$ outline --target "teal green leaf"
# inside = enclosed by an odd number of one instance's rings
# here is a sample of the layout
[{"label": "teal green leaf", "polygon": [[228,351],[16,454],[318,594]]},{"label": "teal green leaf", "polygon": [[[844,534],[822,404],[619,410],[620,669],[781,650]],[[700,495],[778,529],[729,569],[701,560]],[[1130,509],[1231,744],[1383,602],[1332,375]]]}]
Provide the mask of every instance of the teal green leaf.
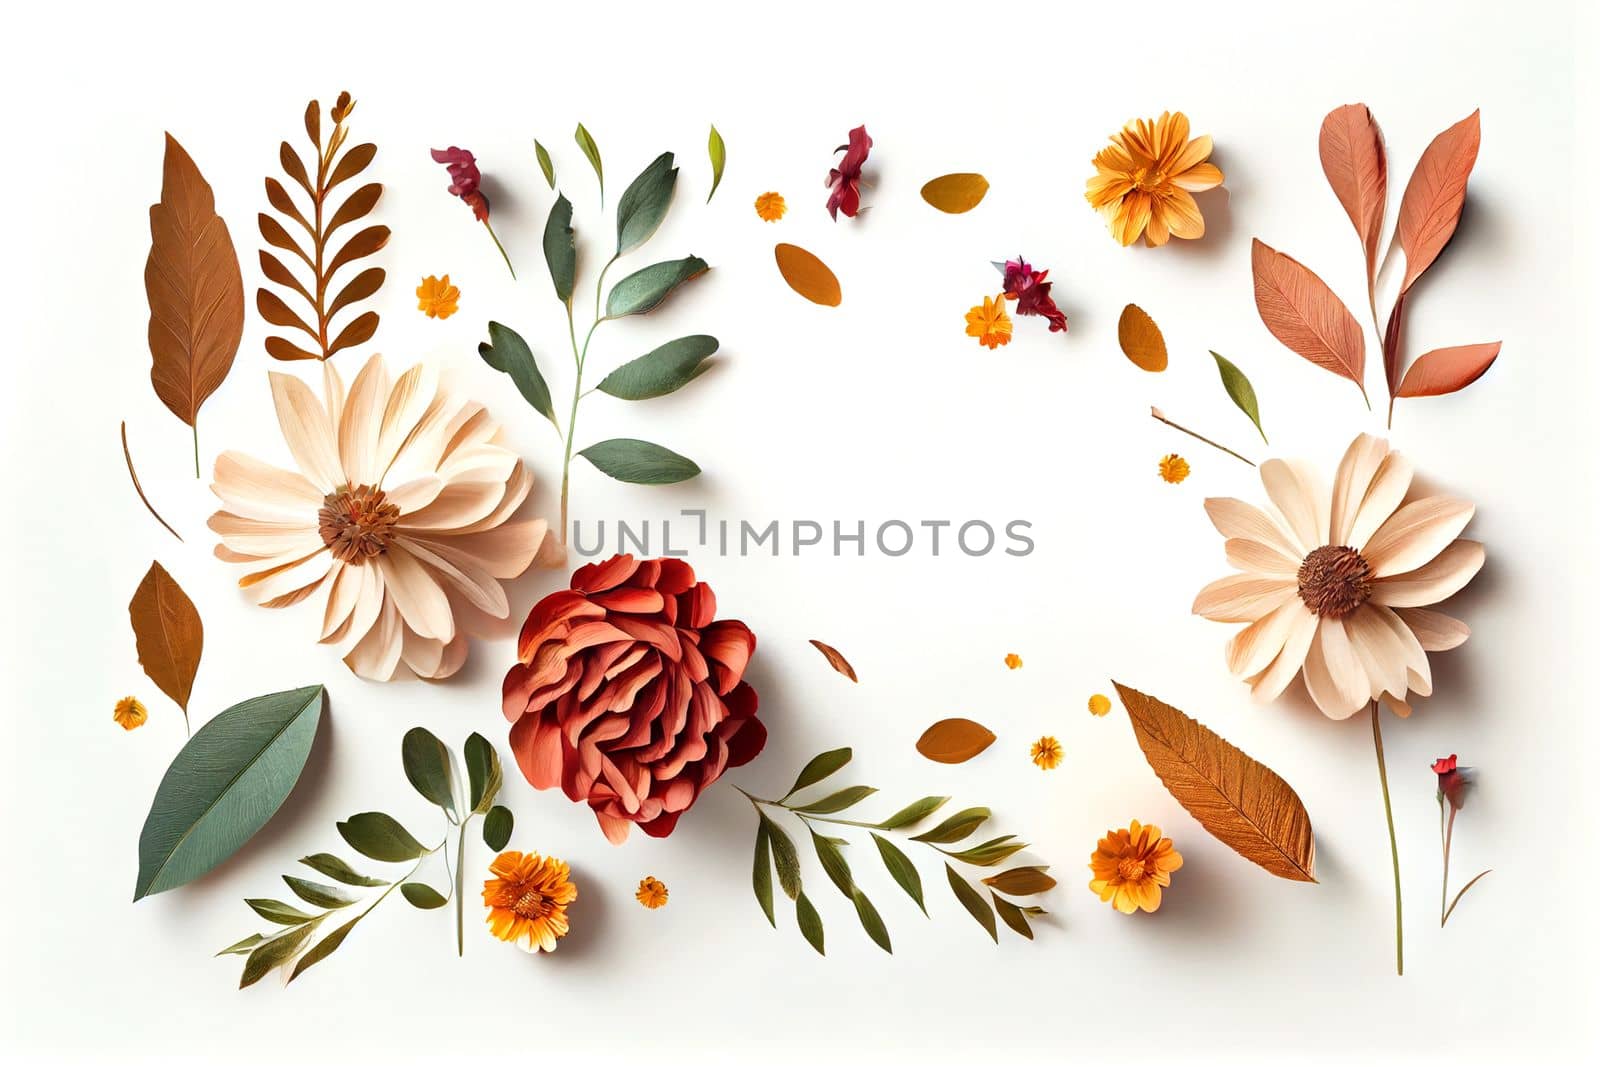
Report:
[{"label": "teal green leaf", "polygon": [[290,983],[307,969],[331,955],[343,942],[356,925],[366,913],[362,912],[329,934],[299,958],[292,969],[289,978]]},{"label": "teal green leaf", "polygon": [[822,815],[836,813],[850,807],[876,792],[875,787],[859,786],[848,787],[794,810],[806,814]]},{"label": "teal green leaf", "polygon": [[427,800],[446,811],[454,819],[457,809],[450,753],[442,741],[425,728],[418,726],[407,731],[402,740],[402,763],[407,778],[418,792]]},{"label": "teal green leaf", "polygon": [[226,955],[248,955],[254,947],[264,940],[263,936],[259,934],[252,934],[243,939],[218,952],[215,956],[220,957]]},{"label": "teal green leaf", "polygon": [[1233,363],[1215,351],[1211,351],[1218,368],[1225,390],[1238,408],[1248,416],[1257,429],[1264,443],[1268,443],[1261,424],[1256,394],[1250,381]]},{"label": "teal green leaf", "polygon": [[827,778],[848,764],[852,757],[852,749],[847,747],[823,752],[808,762],[799,774],[789,792],[785,795],[784,800],[798,792]]},{"label": "teal green leaf", "polygon": [[948,802],[949,797],[930,796],[919,799],[877,824],[877,829],[894,830],[910,826],[923,820]]},{"label": "teal green leaf", "polygon": [[404,882],[400,888],[402,894],[408,902],[418,909],[431,910],[444,906],[448,902],[446,898],[430,886],[420,882]]},{"label": "teal green leaf", "polygon": [[547,149],[535,138],[534,145],[537,161],[547,183],[552,190],[556,188],[556,183],[553,164]]},{"label": "teal green leaf", "polygon": [[613,286],[606,302],[606,319],[612,319],[649,312],[660,305],[676,288],[708,271],[709,266],[703,259],[692,255],[680,260],[664,261],[647,266],[625,277]]},{"label": "teal green leaf", "polygon": [[714,125],[710,127],[708,146],[708,153],[711,164],[713,180],[706,202],[709,204],[721,182],[726,162],[726,152],[724,140]]},{"label": "teal green leaf", "polygon": [[1001,919],[1015,932],[1031,941],[1033,937],[1032,929],[1022,908],[990,891],[990,898]]},{"label": "teal green leaf", "polygon": [[1014,835],[1004,835],[979,844],[963,851],[945,854],[958,861],[977,866],[994,866],[1027,847],[1026,842],[1014,840]]},{"label": "teal green leaf", "polygon": [[990,817],[991,813],[989,809],[984,807],[974,807],[962,810],[950,816],[930,830],[911,839],[915,841],[932,844],[945,844],[952,843],[968,836]]},{"label": "teal green leaf", "polygon": [[759,817],[771,843],[774,865],[782,891],[791,899],[796,899],[800,892],[801,886],[800,868],[797,850],[786,832],[762,812]]},{"label": "teal green leaf", "polygon": [[892,946],[889,935],[881,917],[866,895],[858,889],[853,889],[851,894],[860,922],[870,938],[885,952],[892,954]]},{"label": "teal green leaf", "polygon": [[383,862],[402,862],[422,857],[428,850],[392,817],[380,812],[362,812],[336,824],[336,829],[350,846],[369,858]]},{"label": "teal green leaf", "polygon": [[822,921],[811,902],[802,892],[795,899],[797,924],[804,937],[820,955],[825,955],[824,946],[824,933]]},{"label": "teal green leaf", "polygon": [[482,829],[483,840],[488,847],[498,853],[506,847],[512,835],[514,824],[514,814],[506,807],[496,805],[485,816]]},{"label": "teal green leaf", "polygon": [[576,128],[574,136],[576,142],[596,173],[602,207],[604,202],[604,186],[603,167],[600,152],[596,143],[581,121]]},{"label": "teal green leaf", "polygon": [[927,915],[920,876],[914,865],[896,845],[876,833],[872,833],[871,836],[875,843],[886,868],[899,886],[912,898],[925,915]]},{"label": "teal green leaf", "polygon": [[272,923],[287,926],[296,926],[315,918],[315,914],[307,913],[281,901],[265,898],[249,898],[244,901],[258,916]]},{"label": "teal green leaf", "polygon": [[472,814],[485,814],[492,808],[503,783],[503,771],[497,752],[493,745],[480,734],[473,732],[464,744],[464,755],[469,777],[469,795]]},{"label": "teal green leaf", "polygon": [[329,853],[318,853],[301,859],[300,862],[325,876],[347,885],[362,887],[375,887],[388,885],[387,880],[361,875],[340,858]]},{"label": "teal green leaf", "polygon": [[291,960],[313,933],[320,922],[319,918],[258,944],[247,957],[241,978],[239,988],[245,988],[254,984],[267,974]]},{"label": "teal green leaf", "polygon": [[604,378],[596,388],[614,397],[627,400],[642,400],[668,395],[683,387],[710,368],[703,362],[716,352],[719,343],[715,337],[707,335],[691,335],[667,342],[648,353],[620,366]]},{"label": "teal green leaf", "polygon": [[842,894],[849,898],[853,894],[854,884],[850,869],[840,846],[834,839],[820,835],[813,830],[811,836],[814,849],[824,871]]},{"label": "teal green leaf", "polygon": [[224,862],[271,818],[297,783],[314,741],[324,702],[324,687],[316,685],[246,700],[221,712],[198,730],[169,766],[158,788],[139,838],[139,865],[134,900],[188,883]]},{"label": "teal green leaf", "polygon": [[556,295],[561,302],[569,305],[575,285],[577,262],[574,233],[571,223],[573,207],[564,195],[559,195],[548,216],[543,236],[543,250]]},{"label": "teal green leaf", "polygon": [[619,481],[636,484],[672,484],[698,476],[700,469],[693,461],[662,446],[633,438],[617,438],[598,442],[578,452],[603,473]]},{"label": "teal green leaf", "polygon": [[998,937],[994,911],[987,901],[947,863],[945,866],[949,883],[954,894],[970,914],[988,933],[992,940],[998,943]]},{"label": "teal green leaf", "polygon": [[670,207],[678,171],[673,165],[673,153],[667,152],[657,156],[626,189],[617,204],[617,256],[622,255],[640,246],[656,232]]},{"label": "teal green leaf", "polygon": [[555,424],[554,408],[548,386],[539,369],[531,349],[517,332],[502,324],[492,321],[487,325],[491,341],[479,344],[478,349],[481,358],[494,369],[509,375],[525,400],[539,413]]},{"label": "teal green leaf", "polygon": [[302,900],[314,906],[327,909],[335,909],[344,907],[356,902],[356,896],[338,888],[285,874],[282,878],[294,894]]},{"label": "teal green leaf", "polygon": [[775,928],[775,922],[772,885],[771,856],[770,841],[764,818],[758,825],[752,873],[753,889],[758,902],[771,925]]}]

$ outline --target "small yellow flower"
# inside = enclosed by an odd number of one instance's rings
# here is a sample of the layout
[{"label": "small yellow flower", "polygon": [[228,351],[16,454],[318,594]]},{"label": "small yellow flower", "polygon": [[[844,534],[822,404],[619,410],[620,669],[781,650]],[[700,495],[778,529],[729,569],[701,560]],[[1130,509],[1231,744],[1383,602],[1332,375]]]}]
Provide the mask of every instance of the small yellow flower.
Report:
[{"label": "small yellow flower", "polygon": [[667,903],[669,894],[666,885],[652,876],[648,876],[640,881],[636,894],[636,898],[641,905],[650,910],[658,909]]},{"label": "small yellow flower", "polygon": [[1021,657],[1015,653],[1008,653],[1005,657],[1004,662],[1009,669],[1014,670],[1021,668],[1023,665],[1023,661]]},{"label": "small yellow flower", "polygon": [[138,699],[132,696],[128,696],[117,700],[113,715],[114,721],[126,731],[130,731],[143,725],[147,720],[148,716],[147,709]]},{"label": "small yellow flower", "polygon": [[776,192],[767,192],[758,196],[754,203],[755,210],[759,218],[767,222],[776,222],[786,214],[786,203],[783,196]]},{"label": "small yellow flower", "polygon": [[1043,736],[1031,746],[1030,755],[1033,763],[1043,770],[1052,770],[1059,766],[1062,760],[1062,748],[1058,740],[1052,736]]},{"label": "small yellow flower", "polygon": [[1112,705],[1110,700],[1105,694],[1095,693],[1088,699],[1088,710],[1097,717],[1103,717],[1110,712]]},{"label": "small yellow flower", "polygon": [[1187,461],[1176,453],[1163,456],[1159,462],[1159,473],[1163,480],[1171,484],[1178,484],[1185,480],[1190,473],[1190,467]]},{"label": "small yellow flower", "polygon": [[966,316],[966,335],[977,338],[980,344],[992,350],[1009,343],[1012,333],[1012,321],[1005,310],[1003,297],[991,298],[986,296],[981,304],[970,309]]},{"label": "small yellow flower", "polygon": [[458,310],[458,302],[460,295],[459,288],[451,285],[449,275],[447,274],[441,278],[431,275],[424,278],[416,290],[418,301],[418,309],[423,312],[430,318],[446,319]]}]

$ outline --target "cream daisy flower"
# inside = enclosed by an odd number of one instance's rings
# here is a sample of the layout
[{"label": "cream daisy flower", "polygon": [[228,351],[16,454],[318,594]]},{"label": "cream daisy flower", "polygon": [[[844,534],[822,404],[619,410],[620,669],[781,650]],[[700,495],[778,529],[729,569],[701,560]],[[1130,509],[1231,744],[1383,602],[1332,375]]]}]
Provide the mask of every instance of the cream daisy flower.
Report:
[{"label": "cream daisy flower", "polygon": [[547,534],[544,520],[511,518],[531,491],[533,479],[517,455],[499,443],[499,427],[481,405],[452,397],[440,387],[435,370],[418,364],[393,381],[379,356],[372,356],[347,390],[331,362],[324,362],[324,404],[301,379],[285,373],[268,374],[280,425],[298,471],[284,470],[230,450],[217,457],[212,488],[224,505],[207,523],[221,539],[217,557],[250,568],[238,583],[263,607],[284,607],[315,596],[321,614],[320,641],[336,646],[352,671],[366,679],[389,680],[404,666],[418,677],[438,679],[457,672],[468,650],[461,623],[510,614],[502,581],[517,577],[529,567]]},{"label": "cream daisy flower", "polygon": [[1268,512],[1233,498],[1207,499],[1206,512],[1226,539],[1227,560],[1242,572],[1211,583],[1196,596],[1192,611],[1215,621],[1249,623],[1227,644],[1227,665],[1235,675],[1248,681],[1257,700],[1273,700],[1302,671],[1310,696],[1327,716],[1343,719],[1380,699],[1399,715],[1408,715],[1407,691],[1426,697],[1432,691],[1428,652],[1452,649],[1465,641],[1471,630],[1455,618],[1427,609],[1463,588],[1484,564],[1483,545],[1458,538],[1474,513],[1472,504],[1442,495],[1405,501],[1412,481],[1412,465],[1384,441],[1363,433],[1350,445],[1339,467],[1330,501],[1303,466],[1270,459],[1259,472],[1276,511]]}]

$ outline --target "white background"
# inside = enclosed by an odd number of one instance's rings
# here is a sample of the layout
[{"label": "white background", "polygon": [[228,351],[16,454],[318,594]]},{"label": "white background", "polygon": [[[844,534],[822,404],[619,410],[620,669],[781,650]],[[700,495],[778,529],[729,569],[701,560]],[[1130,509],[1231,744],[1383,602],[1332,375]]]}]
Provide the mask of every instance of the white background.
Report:
[{"label": "white background", "polygon": [[[47,1062],[672,1062],[1246,1061],[1573,1062],[1593,1041],[1594,383],[1590,317],[1594,111],[1581,108],[1595,36],[1563,3],[1004,5],[374,5],[46,5],[12,13],[6,48],[4,480],[6,808],[1,1046]],[[608,846],[586,809],[508,779],[518,846],[569,858],[581,887],[570,936],[554,957],[529,958],[469,927],[466,959],[455,959],[449,912],[419,913],[391,897],[331,959],[293,985],[234,990],[240,961],[210,954],[259,926],[240,899],[270,894],[300,854],[344,850],[332,824],[355,810],[385,808],[422,831],[434,818],[400,775],[399,737],[419,723],[457,744],[475,729],[504,744],[497,685],[514,652],[509,635],[475,645],[465,673],[443,686],[364,684],[313,641],[309,616],[248,606],[209,549],[210,491],[190,475],[189,436],[149,389],[142,276],[165,128],[186,144],[215,189],[254,295],[261,184],[311,96],[357,95],[354,137],[376,141],[388,245],[379,346],[397,366],[432,359],[498,413],[543,480],[534,506],[554,517],[555,437],[474,351],[492,317],[533,340],[559,397],[571,380],[537,237],[552,196],[537,173],[531,139],[550,145],[592,269],[612,227],[569,132],[581,119],[601,143],[611,201],[650,157],[670,147],[683,166],[672,217],[634,264],[697,252],[715,268],[660,313],[600,331],[593,363],[605,369],[681,332],[716,333],[721,367],[674,398],[637,405],[590,397],[579,437],[647,436],[697,458],[707,475],[670,490],[623,486],[575,466],[575,517],[668,517],[695,505],[737,520],[1031,519],[1033,556],[694,558],[723,610],[754,628],[767,753],[729,780],[772,795],[819,749],[854,745],[853,779],[883,788],[877,812],[933,791],[987,806],[1062,878],[1036,942],[987,941],[924,861],[931,922],[859,851],[856,867],[895,937],[892,958],[872,947],[814,865],[806,872],[828,927],[827,959],[806,947],[787,912],[768,930],[748,888],[753,816],[730,785],[713,788],[671,838]],[[1390,865],[1367,723],[1325,721],[1297,689],[1274,707],[1253,707],[1222,664],[1227,629],[1188,614],[1194,591],[1227,570],[1202,498],[1263,495],[1250,470],[1152,422],[1150,404],[1259,458],[1268,452],[1220,390],[1207,348],[1225,352],[1254,379],[1273,451],[1333,464],[1353,433],[1382,429],[1351,386],[1297,359],[1265,333],[1250,298],[1250,237],[1302,258],[1359,307],[1360,249],[1317,164],[1316,130],[1329,108],[1359,99],[1378,114],[1391,152],[1391,206],[1429,138],[1481,105],[1483,143],[1462,231],[1415,295],[1409,349],[1503,338],[1500,363],[1464,395],[1401,403],[1392,438],[1434,485],[1473,499],[1490,564],[1453,607],[1475,630],[1466,647],[1435,657],[1436,696],[1386,730],[1407,900],[1407,976],[1393,976]],[[207,626],[195,721],[250,695],[324,681],[331,708],[302,784],[275,820],[230,863],[191,886],[131,905],[138,831],[183,723],[137,666],[125,604],[156,557],[196,600]],[[1083,704],[1113,676],[1189,710],[1286,776],[1317,825],[1319,886],[1274,880],[1210,838],[1167,796],[1140,756],[1122,711],[1094,720]],[[1125,119],[1179,108],[1215,140],[1227,191],[1203,195],[1206,239],[1156,250],[1118,248],[1081,197],[1090,157]],[[1118,916],[1084,888],[1097,836],[1133,818],[1160,823],[1187,858],[1157,915]],[[262,325],[252,312],[233,373],[199,417],[205,459],[228,447],[287,461],[269,406]],[[998,284],[989,261],[1021,252],[1051,272],[1071,333],[1019,319],[1012,345],[991,353],[962,335],[962,313]],[[1455,751],[1483,777],[1458,826],[1454,881],[1494,866],[1441,932],[1432,758]],[[821,209],[831,149],[863,121],[876,139],[867,214],[834,225]],[[426,151],[454,143],[479,154],[517,284]],[[981,759],[954,769],[926,763],[911,748],[924,726],[951,713],[980,718],[1000,739]],[[784,288],[771,260],[778,239],[811,247],[840,274],[843,306],[816,309]],[[1161,377],[1134,370],[1116,350],[1115,320],[1135,300],[1161,323],[1174,358]],[[939,216],[916,195],[928,177],[970,168],[994,186],[971,215]],[[425,321],[409,295],[422,274],[447,272],[465,294],[455,318]],[[147,490],[186,543],[157,528],[131,493],[116,436],[124,418]],[[705,130],[714,120],[729,144],[726,180],[708,207]],[[150,704],[151,723],[128,735],[110,722],[113,700],[131,691]],[[863,678],[851,687],[806,645],[815,636],[846,651]],[[1058,735],[1066,762],[1048,775],[1027,763],[1029,741]],[[670,905],[648,913],[631,896],[646,873],[670,885]],[[1195,466],[1181,487],[1157,480],[1156,458],[1176,448]],[[564,579],[544,571],[513,587],[518,614]],[[785,221],[760,224],[750,201],[771,188],[790,200]]]}]

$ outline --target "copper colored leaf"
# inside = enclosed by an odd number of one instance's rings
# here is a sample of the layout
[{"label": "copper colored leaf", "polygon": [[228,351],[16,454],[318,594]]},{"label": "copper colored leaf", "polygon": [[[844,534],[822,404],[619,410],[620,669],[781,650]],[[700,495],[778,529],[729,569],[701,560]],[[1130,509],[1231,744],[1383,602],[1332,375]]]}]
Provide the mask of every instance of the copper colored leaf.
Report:
[{"label": "copper colored leaf", "polygon": [[1395,394],[1399,397],[1415,397],[1443,395],[1463,389],[1482,376],[1497,358],[1501,348],[1500,341],[1432,350],[1419,357],[1407,371]]},{"label": "copper colored leaf", "polygon": [[1363,333],[1350,311],[1318,276],[1294,259],[1275,250],[1259,240],[1252,241],[1252,263],[1256,304],[1262,321],[1280,342],[1315,365],[1356,383],[1365,397],[1364,376],[1365,343]]},{"label": "copper colored leaf", "polygon": [[926,758],[933,761],[948,764],[962,763],[975,757],[989,747],[996,739],[995,734],[977,722],[963,718],[948,718],[935,723],[924,732],[916,743],[917,750]]},{"label": "copper colored leaf", "polygon": [[169,133],[166,138],[161,200],[150,208],[151,245],[144,276],[150,315],[147,339],[152,357],[151,380],[159,399],[186,424],[194,427],[201,405],[222,383],[233,363],[243,332],[245,309],[242,276],[227,226],[215,210],[212,190],[182,146]]},{"label": "copper colored leaf", "polygon": [[921,188],[921,195],[926,202],[940,211],[952,214],[966,213],[976,207],[984,198],[989,188],[989,184],[983,175],[975,173],[952,173],[930,180]]},{"label": "copper colored leaf", "polygon": [[1474,112],[1437,136],[1423,153],[1406,187],[1399,210],[1396,237],[1406,256],[1406,270],[1401,289],[1407,291],[1437,257],[1454,234],[1465,202],[1467,182],[1476,160],[1480,143],[1479,111]]},{"label": "copper colored leaf", "polygon": [[820,651],[834,670],[848,678],[853,682],[858,682],[858,677],[853,667],[839,651],[826,643],[811,638],[810,643]]},{"label": "copper colored leaf", "polygon": [[373,255],[386,245],[390,235],[388,227],[380,225],[366,228],[357,233],[336,253],[326,269],[327,276],[331,276],[341,267],[350,262]]},{"label": "copper colored leaf", "polygon": [[1337,108],[1326,116],[1321,127],[1319,149],[1322,166],[1330,185],[1353,224],[1364,251],[1369,297],[1375,284],[1378,248],[1386,207],[1387,181],[1385,149],[1381,133],[1369,109],[1363,104],[1351,104]]},{"label": "copper colored leaf", "polygon": [[376,312],[367,311],[356,318],[340,331],[335,340],[329,345],[328,352],[330,356],[344,349],[370,340],[377,328],[380,319]]},{"label": "copper colored leaf", "polygon": [[1010,869],[982,880],[984,884],[999,892],[1014,896],[1024,896],[1043,893],[1057,886],[1057,881],[1046,873],[1046,868],[1041,866],[1024,866]]},{"label": "copper colored leaf", "polygon": [[796,292],[812,302],[826,306],[839,306],[842,299],[840,284],[831,269],[812,253],[796,245],[780,243],[775,246],[775,256],[778,268],[787,284]]},{"label": "copper colored leaf", "polygon": [[326,188],[331,190],[343,182],[363,172],[371,163],[375,157],[377,149],[373,143],[364,143],[351,148],[340,160],[331,173]]},{"label": "copper colored leaf", "polygon": [[258,314],[271,325],[289,328],[297,328],[315,339],[318,333],[290,309],[283,300],[269,290],[259,289],[257,293],[256,305]]},{"label": "copper colored leaf", "polygon": [[386,276],[382,268],[369,268],[362,271],[343,288],[329,305],[327,314],[331,317],[346,306],[356,301],[365,299],[375,294],[381,286]]},{"label": "copper colored leaf", "polygon": [[1168,790],[1209,833],[1270,873],[1286,879],[1313,882],[1315,844],[1311,823],[1300,798],[1282,778],[1179,710],[1145,694],[1114,682],[1144,755]]},{"label": "copper colored leaf", "polygon": [[280,337],[267,337],[265,344],[266,350],[271,357],[283,361],[310,360],[318,360],[322,358],[319,354],[305,350]]},{"label": "copper colored leaf", "polygon": [[1136,305],[1128,304],[1124,309],[1119,319],[1118,334],[1119,343],[1127,358],[1139,368],[1151,372],[1162,372],[1168,367],[1168,355],[1162,333],[1149,315]]},{"label": "copper colored leaf", "polygon": [[128,606],[140,663],[148,677],[187,714],[187,707],[202,654],[203,630],[201,619],[191,600],[158,562],[153,562]]}]

